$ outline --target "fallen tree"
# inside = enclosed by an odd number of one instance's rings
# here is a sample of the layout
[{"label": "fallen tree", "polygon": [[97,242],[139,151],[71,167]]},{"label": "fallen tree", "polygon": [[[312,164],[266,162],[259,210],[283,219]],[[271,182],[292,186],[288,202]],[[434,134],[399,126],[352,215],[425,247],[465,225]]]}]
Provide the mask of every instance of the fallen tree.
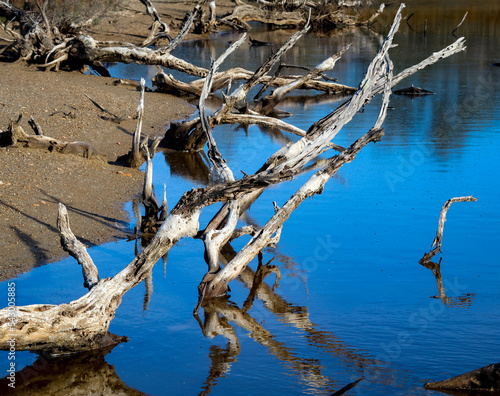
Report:
[{"label": "fallen tree", "polygon": [[84,142],[67,142],[55,139],[44,135],[43,131],[36,121],[32,118],[28,121],[36,135],[28,135],[20,125],[22,115],[20,115],[17,120],[10,123],[6,131],[0,131],[0,147],[19,147],[40,149],[65,154],[71,154],[88,158],[105,159],[92,144]]},{"label": "fallen tree", "polygon": [[257,0],[249,3],[257,3],[257,5],[242,2],[238,1],[236,6],[230,14],[220,19],[220,23],[243,30],[251,30],[250,22],[259,22],[281,27],[292,27],[297,28],[302,26],[306,23],[308,10],[312,10],[312,16],[311,23],[315,30],[329,30],[342,27],[351,26],[371,26],[383,11],[386,6],[382,3],[380,6],[369,18],[364,19],[361,13],[354,8],[346,4],[348,2],[330,2],[308,1],[271,1]]},{"label": "fallen tree", "polygon": [[[163,222],[148,246],[126,267],[112,278],[99,279],[96,265],[90,262],[86,251],[70,231],[68,219],[63,204],[59,205],[59,228],[64,237],[64,246],[81,262],[88,293],[76,300],[61,305],[39,304],[0,310],[0,349],[8,349],[10,339],[15,338],[16,349],[59,354],[71,353],[105,347],[127,339],[109,333],[108,329],[124,294],[146,278],[155,264],[183,237],[201,237],[205,242],[208,270],[199,287],[199,306],[210,303],[210,298],[226,294],[229,282],[243,272],[247,265],[264,247],[274,245],[279,238],[279,231],[294,210],[308,197],[322,192],[325,184],[342,165],[351,161],[368,143],[378,141],[383,136],[382,125],[385,118],[393,81],[392,66],[388,53],[401,19],[401,6],[390,31],[379,52],[369,66],[365,76],[350,101],[322,120],[312,125],[308,132],[297,142],[278,150],[255,174],[236,179],[221,155],[211,134],[211,130],[233,107],[236,102],[242,99],[267,71],[270,63],[278,61],[274,58],[267,62],[245,83],[228,96],[220,110],[211,116],[207,116],[204,107],[218,64],[243,41],[236,42],[208,71],[200,99],[200,125],[209,143],[209,157],[212,164],[212,185],[187,191],[167,215],[165,202]],[[267,187],[290,179],[307,169],[307,165],[319,155],[328,151],[333,137],[378,93],[383,93],[383,103],[377,120],[372,129],[341,152],[327,160],[325,166],[314,174],[281,208],[275,205],[275,215],[260,229],[236,230],[236,221],[251,201]],[[254,236],[223,269],[219,268],[221,250],[228,239],[250,232]],[[200,232],[199,216],[203,208],[218,202],[225,202],[224,209]],[[144,197],[144,201],[152,201],[151,182],[152,163],[148,160]],[[446,56],[464,49],[463,39],[458,39]],[[148,159],[148,150],[143,146]]]}]

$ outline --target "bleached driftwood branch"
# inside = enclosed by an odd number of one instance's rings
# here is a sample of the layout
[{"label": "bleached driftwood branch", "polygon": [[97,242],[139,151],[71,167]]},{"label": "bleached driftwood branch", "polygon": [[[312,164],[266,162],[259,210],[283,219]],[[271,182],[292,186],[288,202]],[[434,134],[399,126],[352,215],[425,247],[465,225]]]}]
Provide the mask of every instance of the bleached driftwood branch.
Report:
[{"label": "bleached driftwood branch", "polygon": [[446,201],[441,210],[436,235],[431,246],[431,251],[425,254],[419,262],[422,263],[430,262],[437,253],[441,252],[441,248],[442,240],[444,229],[444,224],[446,220],[446,214],[452,203],[459,202],[476,202],[478,199],[471,196],[465,196],[463,197],[458,197],[452,198]]},{"label": "bleached driftwood branch", "polygon": [[89,254],[88,253],[86,248],[76,237],[73,233],[70,227],[68,213],[66,207],[62,203],[58,203],[58,213],[57,224],[60,234],[62,248],[78,261],[82,268],[82,272],[84,280],[84,287],[90,290],[99,282],[99,277],[98,270]]}]

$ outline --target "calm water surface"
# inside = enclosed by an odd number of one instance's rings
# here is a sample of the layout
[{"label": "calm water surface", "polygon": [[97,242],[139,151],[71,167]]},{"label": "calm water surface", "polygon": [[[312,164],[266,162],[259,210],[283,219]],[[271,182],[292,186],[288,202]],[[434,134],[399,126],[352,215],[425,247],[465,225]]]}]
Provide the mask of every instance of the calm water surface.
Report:
[{"label": "calm water surface", "polygon": [[[499,241],[500,209],[499,197],[500,99],[498,94],[500,69],[490,64],[500,61],[500,32],[490,9],[475,8],[459,33],[467,38],[467,51],[443,61],[401,83],[401,88],[414,84],[437,94],[414,99],[393,95],[382,142],[366,147],[354,162],[345,166],[326,186],[324,193],[304,202],[287,221],[278,247],[264,250],[262,264],[271,260],[282,272],[278,286],[272,273],[261,286],[252,287],[257,258],[240,278],[232,282],[230,301],[209,307],[197,321],[191,314],[197,298],[197,285],[206,271],[201,241],[183,240],[152,271],[152,277],[126,294],[109,331],[130,337],[130,341],[114,348],[112,352],[47,364],[29,353],[17,353],[18,369],[36,363],[31,372],[42,372],[31,392],[48,385],[59,395],[76,386],[71,377],[94,381],[95,392],[164,395],[223,395],[330,394],[357,379],[364,378],[348,395],[414,395],[433,394],[421,388],[424,382],[439,380],[499,361],[500,350],[500,269],[496,248]],[[305,36],[287,55],[284,62],[312,67],[352,41],[352,48],[329,75],[348,85],[357,85],[380,44],[381,36],[364,30],[349,30],[330,37]],[[397,72],[455,41],[450,32],[463,16],[463,1],[451,12],[430,8],[426,37],[423,33],[423,10],[416,13],[411,28],[404,23],[391,53]],[[18,304],[70,302],[83,294],[81,271],[72,258],[34,270],[16,279]],[[220,150],[236,174],[239,169],[252,174],[270,154],[296,137],[252,127],[245,128],[217,127],[214,132]],[[155,183],[158,192],[166,182],[171,207],[185,190],[208,183],[206,155],[167,153],[158,153],[154,159]],[[417,263],[434,239],[440,209],[448,198],[466,195],[479,198],[475,203],[455,203],[449,211],[443,239],[441,272],[444,289],[440,295],[433,272]],[[114,275],[134,258],[134,242],[121,241],[89,249],[103,277]],[[262,226],[273,214],[272,200],[281,205],[308,176],[304,174],[293,181],[269,189],[240,222]],[[295,114],[287,120],[304,129],[339,105],[342,99],[327,99],[317,103],[310,99],[299,104],[291,101],[283,108]],[[205,65],[224,50],[224,43],[237,37],[229,33],[222,39],[185,43],[175,54]],[[370,129],[379,111],[376,99],[334,140],[346,146]],[[255,69],[276,47],[246,48],[234,54],[225,67],[240,66]],[[250,36],[275,43],[282,43],[290,32],[257,30]],[[149,74],[146,69],[116,67],[113,72],[120,76]],[[202,227],[218,208],[207,208],[201,218]],[[248,239],[234,241],[232,248],[238,251]],[[6,282],[0,288],[6,296]],[[8,362],[2,351],[0,361]],[[231,258],[229,250],[223,260]]]}]

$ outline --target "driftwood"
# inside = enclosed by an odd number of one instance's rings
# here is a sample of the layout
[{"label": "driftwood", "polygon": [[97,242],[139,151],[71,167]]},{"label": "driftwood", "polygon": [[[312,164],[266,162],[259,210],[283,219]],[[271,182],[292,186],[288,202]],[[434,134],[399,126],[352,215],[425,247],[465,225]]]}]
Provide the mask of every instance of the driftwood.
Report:
[{"label": "driftwood", "polygon": [[464,15],[463,19],[461,21],[455,28],[451,33],[454,37],[456,32],[464,22],[468,14],[468,10]]},{"label": "driftwood", "polygon": [[[409,67],[393,77],[391,84],[393,87],[405,78],[426,67],[435,63],[439,60],[450,56],[466,49],[464,38],[460,38],[452,44],[440,51],[433,54],[416,65]],[[307,137],[313,138],[321,131],[333,125],[343,112],[350,104],[351,100],[344,103],[333,112],[312,125],[307,132]],[[260,171],[266,170],[273,166],[285,161],[287,158],[284,154],[291,151],[292,146],[289,148],[285,148],[279,151],[268,160],[260,169]],[[206,230],[219,227],[226,217],[228,212],[227,206],[225,204],[207,226]],[[243,213],[260,195],[265,189],[261,189],[253,192],[243,198],[240,207]],[[367,102],[371,100],[373,96],[382,92],[383,86],[380,80],[376,83],[372,94],[368,97]],[[297,151],[301,150],[301,146],[295,146]]]},{"label": "driftwood", "polygon": [[130,152],[123,157],[118,158],[118,162],[125,161],[126,165],[133,168],[139,168],[144,162],[144,158],[140,149],[141,145],[141,138],[142,126],[144,114],[144,104],[145,84],[145,80],[141,78],[140,85],[140,93],[139,102],[136,113],[137,115],[137,124],[133,134],[132,143],[132,148]]},{"label": "driftwood", "polygon": [[431,95],[435,94],[434,92],[424,89],[417,87],[415,87],[412,85],[413,86],[393,91],[393,94],[407,96],[420,96]]},{"label": "driftwood", "polygon": [[117,163],[123,163],[127,166],[133,168],[139,168],[144,163],[146,159],[141,148],[145,145],[148,151],[148,157],[150,151],[153,156],[160,141],[160,137],[148,142],[150,137],[146,136],[141,141],[142,126],[144,115],[144,113],[145,80],[141,77],[140,83],[140,94],[139,101],[136,113],[137,122],[132,139],[132,147],[130,152],[117,158]]},{"label": "driftwood", "polygon": [[169,30],[169,29],[166,23],[162,22],[160,17],[158,13],[151,0],[140,0],[146,7],[147,13],[152,17],[153,21],[153,25],[151,31],[152,33],[157,31],[158,30],[163,33],[168,34]]},{"label": "driftwood", "polygon": [[141,231],[146,234],[152,234],[156,233],[163,222],[167,218],[168,212],[168,208],[166,192],[166,186],[164,185],[163,199],[161,205],[159,203],[155,195],[152,181],[153,175],[152,157],[154,156],[154,151],[151,155],[148,148],[144,143],[142,146],[146,160],[146,169],[144,177],[144,187],[141,201],[145,209],[145,214],[141,220]]},{"label": "driftwood", "polygon": [[[208,116],[204,110],[204,102],[210,91],[211,81],[216,72],[215,67],[205,73],[208,77],[200,99],[200,126],[209,144],[209,155],[212,166],[211,185],[186,192],[166,217],[148,246],[144,248],[132,262],[112,278],[97,279],[97,272],[93,278],[98,282],[88,281],[90,291],[80,298],[67,304],[56,305],[40,304],[16,307],[14,312],[15,322],[11,329],[12,313],[7,309],[0,310],[0,349],[9,348],[9,341],[14,336],[17,350],[43,351],[54,354],[61,354],[106,347],[125,340],[109,333],[108,329],[124,294],[146,278],[155,264],[183,237],[200,237],[199,215],[202,209],[217,202],[226,202],[227,213],[217,214],[202,234],[206,242],[207,276],[200,285],[202,297],[201,306],[211,304],[211,297],[225,294],[230,281],[245,272],[247,264],[265,247],[276,242],[281,228],[290,215],[307,197],[321,193],[325,184],[342,165],[353,160],[359,151],[370,142],[378,141],[383,135],[382,124],[385,118],[392,85],[392,65],[388,53],[401,20],[401,7],[397,14],[393,25],[379,52],[368,68],[364,79],[348,104],[337,110],[324,122],[313,124],[303,139],[277,151],[255,174],[236,179],[218,151],[210,132],[262,78],[279,58],[279,51],[269,60],[245,83],[225,98],[225,102],[215,114]],[[310,162],[329,149],[331,139],[378,93],[383,93],[383,102],[379,116],[372,129],[339,154],[331,158],[322,169],[314,174],[281,208],[275,206],[275,215],[262,227],[255,230],[246,230],[254,235],[251,239],[220,271],[221,252],[225,244],[234,234],[237,220],[253,197],[257,196],[267,187],[290,179],[305,170]],[[145,180],[144,201],[154,201],[151,180],[152,167],[147,166]],[[81,250],[73,249],[80,263],[85,263]],[[283,51],[301,36],[299,32],[283,47]],[[108,49],[95,47],[97,53]],[[144,149],[150,166],[148,150]]]},{"label": "driftwood", "polygon": [[[160,70],[153,79],[153,83],[159,91],[171,93],[192,95],[200,97],[204,82],[204,78],[187,83],[177,80],[173,76]],[[319,79],[304,80],[301,85],[297,85],[295,89],[315,90],[333,95],[346,95],[353,94],[356,90],[355,88],[341,84],[328,81],[323,81]],[[221,89],[227,86],[231,80],[231,82],[242,80],[247,80],[255,73],[239,68],[221,72],[214,76],[213,91]],[[260,79],[262,83],[272,87],[283,87],[303,78],[303,76],[297,75],[292,75],[288,76],[282,76],[275,78],[268,76],[264,76]]]},{"label": "driftwood", "polygon": [[69,219],[67,209],[63,204],[59,203],[57,225],[60,232],[61,242],[63,249],[76,259],[81,266],[84,280],[84,287],[90,290],[94,286],[99,282],[98,270],[89,254],[88,253],[85,246],[78,240],[71,230],[69,223]]},{"label": "driftwood", "polygon": [[297,28],[305,25],[307,20],[307,10],[311,9],[314,11],[311,19],[311,23],[315,30],[320,30],[351,26],[368,26],[372,25],[385,8],[385,4],[381,4],[378,10],[368,19],[362,20],[360,15],[353,15],[353,12],[346,13],[344,8],[340,2],[323,3],[311,1],[285,2],[259,0],[257,6],[240,2],[237,5],[230,14],[221,19],[221,22],[233,27],[248,30],[252,29],[248,22],[259,22],[273,25],[281,27],[285,26]]},{"label": "driftwood", "polygon": [[427,389],[434,390],[479,391],[492,392],[496,392],[500,391],[500,363],[492,364],[452,378],[437,382],[427,383],[423,386]]},{"label": "driftwood", "polygon": [[[79,35],[82,28],[91,24],[100,14],[91,15],[83,22],[69,21],[62,21],[59,26],[51,26],[45,11],[49,1],[44,1],[41,7],[37,1],[38,12],[21,10],[15,7],[8,1],[0,1],[0,16],[11,22],[16,20],[18,32],[5,26],[4,30],[12,36],[14,41],[8,46],[3,48],[1,52],[15,60],[22,60],[31,62],[48,69],[54,68],[58,70],[62,66],[78,70],[82,69],[85,64],[90,65],[102,75],[109,75],[99,60],[84,62],[80,59],[74,59],[72,52],[75,52],[70,43]],[[150,0],[140,0],[153,20],[151,31],[147,39],[143,42],[143,46],[151,45],[165,38],[170,39],[168,25],[162,21],[159,14]]]},{"label": "driftwood", "polygon": [[[355,92],[353,88],[330,82],[321,82],[315,79],[324,72],[333,68],[336,62],[347,48],[323,62],[304,76],[296,76],[292,78],[274,78],[266,75],[286,51],[292,47],[309,29],[307,24],[304,29],[290,37],[280,49],[274,54],[256,71],[249,75],[241,69],[231,70],[221,73],[212,73],[210,87],[207,94],[222,87],[242,75],[246,75],[246,82],[229,95],[224,95],[224,102],[220,108],[210,120],[211,127],[222,124],[232,123],[245,124],[253,123],[268,127],[278,128],[305,137],[305,132],[276,118],[268,117],[287,94],[296,89],[311,88],[320,90],[326,86],[337,94],[346,94]],[[179,124],[173,124],[166,134],[159,146],[179,150],[200,150],[205,146],[206,136],[201,127],[201,119],[196,119]],[[257,103],[254,109],[246,109],[246,114],[236,113],[231,110],[244,100],[253,87],[261,83],[282,87]],[[155,86],[166,85],[196,95],[201,95],[201,83],[205,84],[206,78],[187,84],[179,82],[162,72],[159,72],[154,79]],[[237,42],[241,45],[246,36],[244,34]]]},{"label": "driftwood", "polygon": [[104,158],[92,144],[83,142],[67,142],[58,140],[44,135],[41,128],[33,118],[29,121],[36,134],[34,135],[28,135],[20,125],[21,115],[17,121],[12,121],[5,132],[0,132],[0,147],[20,147],[46,150],[50,152],[56,152],[64,154],[70,154],[84,157],[90,159],[102,159]]},{"label": "driftwood", "polygon": [[248,23],[249,22],[256,22],[267,23],[278,26],[298,27],[304,24],[306,20],[301,12],[298,11],[294,12],[281,11],[283,12],[271,12],[268,10],[260,8],[247,4],[243,4],[235,7],[230,15],[224,17],[221,21],[235,23],[241,25],[246,29],[252,29]]},{"label": "driftwood", "polygon": [[[201,129],[200,120],[194,119],[180,123],[173,123],[159,146],[179,150],[201,150],[205,144],[205,135]],[[243,124],[255,123],[266,127],[275,128],[302,136],[304,136],[304,132],[293,126],[281,120],[263,115],[255,111],[247,109],[245,114],[233,111],[227,100],[218,113],[218,117],[212,121],[212,128],[216,123]],[[459,38],[452,44],[440,51],[434,53],[416,65],[407,68],[395,76],[392,81],[392,87],[418,71],[435,63],[441,59],[446,58],[465,49],[465,38]],[[247,80],[252,78],[255,74],[238,68],[215,74],[212,86],[220,89],[233,79],[238,79],[244,76]],[[307,133],[311,136],[333,124],[340,114],[349,105],[350,99],[332,113],[312,125]],[[355,89],[344,86],[318,80],[307,80],[301,85],[295,86],[295,90],[307,88],[321,90],[319,83],[330,86],[338,94],[353,94]],[[263,84],[269,84],[276,87],[289,87],[295,84],[303,76],[296,76],[292,79],[281,77],[276,78],[264,75],[258,80]],[[205,80],[204,78],[188,84],[172,84],[175,89],[188,92],[197,96],[200,95]],[[175,79],[168,77],[165,73],[161,72],[156,75],[155,79],[157,86],[161,86],[161,82],[168,78],[171,82]],[[382,78],[376,84],[370,99],[375,95],[379,94],[383,91]],[[265,99],[262,99],[258,107],[265,107]],[[270,107],[276,106],[275,101]],[[237,101],[233,100],[232,105]]]},{"label": "driftwood", "polygon": [[441,251],[441,247],[443,234],[444,230],[444,224],[446,220],[446,214],[452,203],[459,202],[476,202],[478,199],[471,196],[465,197],[458,197],[452,198],[446,201],[441,210],[440,214],[438,227],[437,231],[436,236],[433,241],[431,247],[432,248],[430,252],[424,254],[424,256],[419,260],[420,264],[431,261],[433,257]]}]

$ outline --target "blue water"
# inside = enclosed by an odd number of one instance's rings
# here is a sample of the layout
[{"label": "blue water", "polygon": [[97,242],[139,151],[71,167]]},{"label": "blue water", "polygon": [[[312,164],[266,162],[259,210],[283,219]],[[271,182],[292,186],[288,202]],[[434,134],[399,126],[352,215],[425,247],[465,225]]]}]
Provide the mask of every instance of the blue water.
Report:
[{"label": "blue water", "polygon": [[[280,267],[282,279],[273,291],[275,274],[269,275],[248,310],[252,273],[232,282],[230,302],[215,308],[224,336],[206,337],[191,312],[197,301],[197,286],[206,270],[200,240],[181,240],[153,270],[150,303],[144,311],[145,283],[126,293],[109,330],[131,338],[103,358],[115,371],[104,375],[148,395],[330,394],[357,379],[364,378],[348,395],[420,395],[432,393],[421,388],[424,382],[441,380],[497,361],[500,353],[500,290],[500,267],[495,249],[500,237],[500,194],[498,150],[500,146],[500,68],[493,67],[500,43],[499,35],[466,35],[467,51],[440,62],[401,83],[400,89],[412,84],[432,91],[436,94],[413,99],[393,95],[382,141],[365,147],[355,161],[343,167],[326,186],[323,193],[305,201],[286,222],[278,247],[265,249],[262,261]],[[379,45],[380,36],[365,30],[350,30],[331,37],[306,36],[286,57],[285,62],[312,67],[351,41],[354,46],[329,74],[347,85],[357,85]],[[248,130],[227,125],[213,131],[220,150],[235,174],[254,172],[275,150],[298,137],[262,130],[252,125]],[[15,279],[18,304],[68,302],[83,295],[81,271],[72,258],[36,269]],[[166,182],[170,208],[185,190],[207,183],[206,161],[202,155],[190,155],[198,161],[195,169],[188,169],[183,155],[159,152],[154,159],[154,182],[158,192]],[[454,41],[450,34],[406,30],[395,38],[399,46],[391,51],[396,73]],[[417,263],[434,239],[440,210],[447,198],[468,195],[479,198],[477,202],[453,204],[448,213],[443,239],[441,273],[447,299],[441,300],[433,273]],[[309,175],[302,175],[291,182],[269,188],[240,222],[263,226],[273,213],[272,200],[281,205]],[[112,275],[134,259],[134,242],[121,241],[89,249],[102,277]],[[315,104],[290,104],[282,108],[294,114],[287,121],[304,129],[334,109],[341,101],[327,101]],[[346,146],[370,129],[376,118],[380,101],[376,99],[339,134],[334,142]],[[224,50],[220,43],[234,39],[234,34],[221,39],[185,43],[175,54],[189,60],[194,50],[203,66]],[[229,64],[254,68],[270,54],[271,48],[244,48],[230,57]],[[254,38],[282,43],[289,33],[260,31]],[[36,361],[35,354],[17,353],[18,370]],[[200,219],[202,228],[218,208],[207,208]],[[238,251],[249,238],[231,244]],[[2,283],[0,293],[6,293],[7,284]],[[125,77],[118,66],[113,72]],[[255,272],[257,258],[249,266]]]}]

